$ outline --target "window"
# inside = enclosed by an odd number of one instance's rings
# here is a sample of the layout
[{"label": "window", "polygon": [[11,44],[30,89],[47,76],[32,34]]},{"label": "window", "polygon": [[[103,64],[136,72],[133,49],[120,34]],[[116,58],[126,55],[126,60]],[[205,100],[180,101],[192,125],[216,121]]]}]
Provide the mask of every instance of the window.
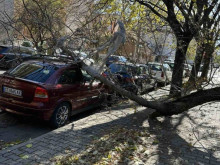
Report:
[{"label": "window", "polygon": [[162,71],[162,67],[159,65],[153,64],[152,66],[151,64],[151,69],[157,71]]},{"label": "window", "polygon": [[87,82],[91,81],[92,79],[92,78],[86,71],[82,70],[83,80]]},{"label": "window", "polygon": [[28,54],[32,55],[35,54],[35,51],[31,49],[27,48],[19,47],[14,47],[10,48],[11,49],[7,52],[9,53],[22,54]]},{"label": "window", "polygon": [[124,65],[116,64],[112,64],[109,66],[111,73],[115,74],[116,73],[127,73],[126,67]]},{"label": "window", "polygon": [[24,63],[11,70],[8,74],[19,78],[23,78],[24,79],[33,81],[38,82],[44,83],[58,68],[52,65],[47,65],[45,66],[40,64],[32,63],[28,64]]},{"label": "window", "polygon": [[171,71],[171,69],[169,65],[167,64],[163,64],[164,69],[167,71]]},{"label": "window", "polygon": [[0,54],[3,53],[4,53],[9,49],[7,47],[1,46],[0,47]]},{"label": "window", "polygon": [[69,70],[65,70],[61,76],[58,82],[60,84],[74,84],[78,83],[82,81],[82,74],[80,70],[76,69],[71,69]]}]

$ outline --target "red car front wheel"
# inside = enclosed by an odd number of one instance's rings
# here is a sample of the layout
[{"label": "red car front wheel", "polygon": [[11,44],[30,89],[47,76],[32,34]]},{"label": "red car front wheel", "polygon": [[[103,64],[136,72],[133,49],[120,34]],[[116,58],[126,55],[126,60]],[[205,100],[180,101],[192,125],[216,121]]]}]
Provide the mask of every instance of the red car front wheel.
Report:
[{"label": "red car front wheel", "polygon": [[61,103],[55,110],[51,118],[51,126],[55,128],[57,128],[65,125],[69,119],[70,115],[70,107],[68,103]]}]

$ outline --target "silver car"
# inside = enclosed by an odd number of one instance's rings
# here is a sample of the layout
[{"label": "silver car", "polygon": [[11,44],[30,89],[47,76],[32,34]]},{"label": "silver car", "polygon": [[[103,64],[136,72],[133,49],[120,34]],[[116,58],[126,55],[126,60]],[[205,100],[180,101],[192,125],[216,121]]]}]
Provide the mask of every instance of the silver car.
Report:
[{"label": "silver car", "polygon": [[156,79],[157,82],[162,83],[169,83],[171,81],[172,77],[172,71],[169,65],[164,63],[163,64],[161,63],[154,62],[150,62],[146,65],[148,65],[149,72],[151,76],[155,79]]}]

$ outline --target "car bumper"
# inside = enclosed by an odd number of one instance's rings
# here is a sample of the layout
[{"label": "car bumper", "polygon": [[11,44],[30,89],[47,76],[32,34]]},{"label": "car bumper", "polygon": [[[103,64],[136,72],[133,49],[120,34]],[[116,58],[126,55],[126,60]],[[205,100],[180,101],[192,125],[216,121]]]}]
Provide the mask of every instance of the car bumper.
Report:
[{"label": "car bumper", "polygon": [[42,105],[42,103],[26,103],[10,102],[5,100],[0,97],[0,109],[3,111],[5,111],[16,114],[28,116],[32,116],[45,120],[49,120],[53,112],[53,109],[45,108]]}]

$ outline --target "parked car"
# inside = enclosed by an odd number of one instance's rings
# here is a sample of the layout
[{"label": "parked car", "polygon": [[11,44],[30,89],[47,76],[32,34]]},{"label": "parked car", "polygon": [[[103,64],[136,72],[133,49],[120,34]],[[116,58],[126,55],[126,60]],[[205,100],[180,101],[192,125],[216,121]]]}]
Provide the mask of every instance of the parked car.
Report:
[{"label": "parked car", "polygon": [[107,68],[110,64],[118,62],[125,63],[129,61],[123,56],[112,55],[108,57],[106,63]]},{"label": "parked car", "polygon": [[[75,61],[79,61],[82,60],[85,64],[90,65],[92,65],[96,62],[91,58],[90,59],[86,53],[81,51],[75,50],[74,52],[73,50],[74,56],[75,54],[74,59]],[[69,56],[65,54],[64,55],[61,49],[57,49],[56,54],[55,53],[53,58],[55,59],[59,59],[64,60],[71,59],[72,61],[73,57],[71,56]]]},{"label": "parked car", "polygon": [[149,70],[147,65],[143,64],[136,64],[138,70],[137,75],[135,79],[135,82],[136,84],[139,88],[139,93],[144,93],[152,89],[157,87],[157,81],[154,79],[152,79],[149,73]]},{"label": "parked car", "polygon": [[172,71],[173,71],[174,65],[174,61],[169,60],[165,60],[164,63],[169,65]]},{"label": "parked car", "polygon": [[23,61],[31,59],[32,56],[36,54],[36,51],[32,48],[20,46],[0,46],[0,67],[3,68],[8,69],[16,66],[22,62]]},{"label": "parked car", "polygon": [[186,77],[189,77],[191,73],[192,67],[190,64],[184,64],[184,71],[183,75]]},{"label": "parked car", "polygon": [[[184,63],[186,64],[184,64],[183,77],[189,77],[192,69],[192,66],[189,64]],[[166,61],[168,60],[164,61],[164,64],[168,64],[173,72],[174,65],[174,61]]]},{"label": "parked car", "polygon": [[165,63],[161,64],[163,63],[152,62],[148,62],[150,63],[147,63],[147,67],[148,65],[150,75],[159,83],[165,83],[165,84],[170,82],[172,77],[172,71],[169,65]]},{"label": "parked car", "polygon": [[88,65],[93,65],[95,61],[91,58],[89,58],[87,54],[84,52],[78,51],[74,51],[75,54],[78,55],[78,56],[81,61],[82,59],[84,63]]},{"label": "parked car", "polygon": [[103,76],[107,77],[111,79],[115,82],[117,83],[123,88],[129,91],[131,91],[136,94],[138,93],[138,90],[136,85],[135,84],[134,78],[137,73],[136,74],[137,70],[135,67],[136,66],[126,64],[124,63],[113,63],[109,65],[109,66],[103,74]]},{"label": "parked car", "polygon": [[96,81],[90,84],[91,77],[76,64],[68,64],[53,60],[46,61],[44,60],[34,60],[30,61],[27,61],[8,71],[4,74],[0,76],[0,108],[1,110],[19,114],[35,116],[50,122],[55,127],[63,126],[67,122],[69,117],[74,114],[99,106],[105,96],[106,89],[100,82]]},{"label": "parked car", "polygon": [[146,73],[146,68],[142,68],[147,66],[145,65],[140,65],[142,64],[136,65],[135,65],[131,63],[114,63],[110,65],[109,64],[109,69],[106,70],[103,74],[104,76],[109,77],[110,77],[121,86],[125,89],[134,93],[135,94],[141,94],[145,91],[153,88],[154,86],[155,81],[149,78],[151,77]]}]

